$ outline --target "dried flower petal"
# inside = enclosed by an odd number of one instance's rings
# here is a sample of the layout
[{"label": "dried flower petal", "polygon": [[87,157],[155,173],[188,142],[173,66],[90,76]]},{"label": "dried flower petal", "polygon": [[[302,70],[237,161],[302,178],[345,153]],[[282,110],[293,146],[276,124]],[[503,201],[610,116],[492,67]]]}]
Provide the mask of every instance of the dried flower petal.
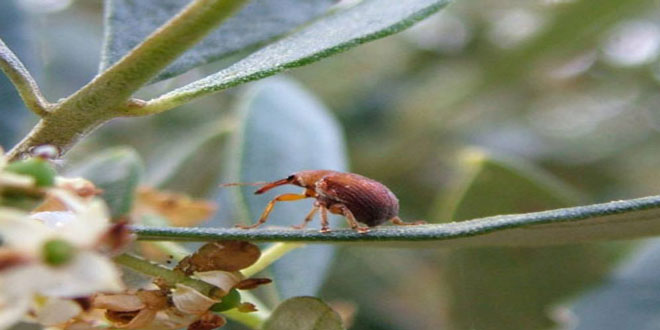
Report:
[{"label": "dried flower petal", "polygon": [[200,317],[197,315],[193,315],[184,313],[173,307],[157,312],[155,317],[149,324],[142,327],[141,330],[157,330],[180,329],[186,327],[198,319]]},{"label": "dried flower petal", "polygon": [[258,247],[251,243],[243,241],[218,241],[205,244],[193,254],[185,258],[177,265],[176,269],[183,271],[186,275],[191,275],[195,272],[202,272],[215,270],[232,271],[237,271],[248,267],[257,261],[260,256],[260,251]]},{"label": "dried flower petal", "polygon": [[250,290],[262,285],[268,284],[272,282],[272,280],[267,278],[250,278],[242,281],[235,285],[235,288],[241,290]]},{"label": "dried flower petal", "polygon": [[93,297],[92,305],[94,308],[105,309],[113,311],[122,312],[138,311],[146,307],[146,305],[137,295],[131,294],[100,294]]},{"label": "dried flower petal", "polygon": [[201,200],[194,200],[184,195],[160,191],[147,187],[141,187],[138,189],[135,213],[140,214],[156,213],[168,219],[173,226],[194,226],[207,219],[216,211],[217,207],[214,203]]},{"label": "dried flower petal", "polygon": [[83,178],[72,178],[56,177],[56,186],[63,189],[70,191],[83,198],[90,197],[101,194],[103,191],[95,186],[92,182]]},{"label": "dried flower petal", "polygon": [[196,272],[194,274],[195,277],[205,282],[213,285],[221,289],[225,292],[229,292],[234,286],[244,279],[244,276],[239,272],[229,272],[217,270],[216,271]]},{"label": "dried flower petal", "polygon": [[130,230],[126,221],[122,221],[111,225],[103,235],[99,239],[97,243],[97,249],[112,255],[117,255],[126,250],[132,241],[134,241],[136,236]]},{"label": "dried flower petal", "polygon": [[207,313],[203,314],[199,319],[188,326],[188,330],[210,330],[218,328],[223,326],[227,323],[225,319],[219,315],[207,312]]},{"label": "dried flower petal", "polygon": [[9,249],[0,247],[0,271],[6,270],[10,268],[18,266],[25,265],[30,262],[30,258],[25,255]]},{"label": "dried flower petal", "polygon": [[212,305],[218,302],[218,300],[211,299],[188,286],[181,284],[177,284],[175,289],[173,290],[172,299],[174,304],[177,309],[185,313],[190,314],[199,315],[207,312]]},{"label": "dried flower petal", "polygon": [[97,329],[99,328],[93,326],[93,324],[87,322],[81,321],[77,321],[67,325],[64,329],[65,330],[92,330]]},{"label": "dried flower petal", "polygon": [[148,309],[144,309],[139,311],[125,312],[106,311],[106,318],[112,322],[114,327],[126,329],[141,329],[146,327],[151,324],[155,317],[158,312],[153,310]]}]

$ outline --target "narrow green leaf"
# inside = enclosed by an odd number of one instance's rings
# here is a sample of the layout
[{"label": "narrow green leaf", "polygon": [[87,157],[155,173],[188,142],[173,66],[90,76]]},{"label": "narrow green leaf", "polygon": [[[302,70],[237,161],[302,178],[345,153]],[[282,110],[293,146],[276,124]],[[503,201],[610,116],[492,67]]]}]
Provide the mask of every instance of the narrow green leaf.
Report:
[{"label": "narrow green leaf", "polygon": [[459,222],[405,227],[385,226],[377,228],[366,234],[358,234],[349,229],[335,230],[329,233],[320,233],[316,230],[297,230],[285,228],[246,230],[223,228],[150,228],[138,227],[134,228],[140,239],[150,240],[199,241],[226,239],[256,241],[289,241],[319,243],[368,243],[375,246],[390,247],[447,247],[492,246],[537,246],[567,244],[571,243],[642,238],[660,235],[660,195],[641,198],[522,214],[501,215]]},{"label": "narrow green leaf", "polygon": [[126,214],[131,210],[135,195],[135,191],[144,170],[140,157],[133,149],[122,147],[108,149],[92,155],[67,171],[67,176],[77,176],[82,177],[91,181],[99,188],[103,190],[101,196],[109,206],[112,218],[116,218]]},{"label": "narrow green leaf", "polygon": [[[342,171],[346,169],[346,163],[343,136],[337,123],[322,104],[293,81],[282,79],[272,79],[255,85],[247,91],[240,108],[241,124],[232,140],[232,151],[228,157],[229,163],[228,182],[272,181],[285,177],[294,172],[306,169],[333,169]],[[300,295],[313,295],[322,283],[334,252],[332,246],[318,245],[295,250],[279,260],[270,268],[280,299]],[[258,219],[268,202],[278,194],[286,192],[300,193],[298,187],[282,187],[262,195],[253,195],[255,188],[220,188],[236,193],[235,202],[230,204],[244,206],[238,211],[244,223],[253,223]],[[301,223],[312,206],[312,200],[277,203],[266,225],[288,226]],[[218,217],[226,217],[226,213],[219,212]]]},{"label": "narrow green leaf", "polygon": [[361,44],[390,35],[405,29],[434,13],[447,4],[449,0],[365,0],[354,7],[336,12],[313,23],[300,31],[293,34],[258,51],[228,68],[217,73],[173,91],[149,102],[146,108],[151,108],[152,112],[162,111],[184,103],[194,98],[254,80],[261,79],[287,69],[308,64],[328,56],[344,51]]},{"label": "narrow green leaf", "polygon": [[339,315],[321,300],[313,297],[295,297],[287,300],[279,305],[274,311],[271,316],[264,324],[263,330],[340,330],[344,329]]},{"label": "narrow green leaf", "polygon": [[[324,13],[334,0],[322,0],[304,1],[298,0],[256,0],[251,2],[244,8],[209,35],[199,44],[188,51],[158,75],[156,81],[174,76],[200,65],[227,57],[236,53],[250,49],[267,42]],[[169,19],[191,1],[187,0],[110,0],[106,2],[105,14],[106,36],[103,51],[101,70],[106,69],[123,56],[146,37]]]},{"label": "narrow green leaf", "polygon": [[[511,247],[458,249],[447,254],[441,269],[449,292],[447,296],[448,315],[455,328],[502,329],[514,328],[535,329],[549,328],[554,325],[548,314],[548,309],[556,302],[599,280],[609,269],[616,254],[614,250],[593,244],[535,248]],[[548,209],[577,203],[579,194],[542,170],[520,160],[494,156],[477,149],[469,149],[460,156],[458,166],[466,170],[448,199],[453,204],[446,205],[444,213],[450,213],[449,219],[456,221],[477,217],[514,212]]]}]

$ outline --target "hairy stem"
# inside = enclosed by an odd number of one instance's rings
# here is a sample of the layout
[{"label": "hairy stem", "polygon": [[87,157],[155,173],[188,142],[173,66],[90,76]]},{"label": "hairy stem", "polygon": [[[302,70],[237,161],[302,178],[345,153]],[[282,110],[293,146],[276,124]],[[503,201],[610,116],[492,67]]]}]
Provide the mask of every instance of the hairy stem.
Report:
[{"label": "hairy stem", "polygon": [[52,106],[43,96],[36,82],[23,64],[13,52],[8,48],[4,42],[0,38],[0,68],[7,76],[18,91],[20,96],[27,107],[29,109],[37,115],[41,117],[48,115],[48,109]]},{"label": "hairy stem", "polygon": [[130,116],[132,111],[143,106],[140,102],[129,102],[131,95],[187,50],[199,41],[222,21],[230,16],[248,0],[195,0],[162,26],[124,57],[75,93],[56,105],[51,111],[50,115],[35,126],[28,136],[9,152],[10,158],[16,158],[34,146],[50,144],[59,148],[60,152],[65,152],[79,138],[109,119],[122,116]]},{"label": "hairy stem", "polygon": [[177,284],[183,284],[192,288],[207,296],[215,296],[221,289],[202,281],[193,279],[184,275],[183,273],[177,272],[130,254],[123,254],[113,258],[116,263],[132,269],[138,272],[151,276],[161,278],[169,285],[173,286]]}]

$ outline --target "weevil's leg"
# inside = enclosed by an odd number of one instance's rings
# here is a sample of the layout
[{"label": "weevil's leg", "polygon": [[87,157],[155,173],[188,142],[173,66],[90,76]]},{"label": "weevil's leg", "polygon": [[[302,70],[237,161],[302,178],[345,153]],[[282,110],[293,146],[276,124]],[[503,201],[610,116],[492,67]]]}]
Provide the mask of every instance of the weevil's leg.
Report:
[{"label": "weevil's leg", "polygon": [[402,220],[397,216],[394,217],[389,220],[395,225],[401,226],[418,225],[426,224],[426,222],[422,220],[410,222],[406,222]]},{"label": "weevil's leg", "polygon": [[343,215],[346,219],[350,227],[355,230],[359,233],[367,233],[369,230],[369,228],[365,226],[360,226],[352,212],[343,204],[335,204],[331,206],[330,212]]},{"label": "weevil's leg", "polygon": [[265,223],[275,204],[276,203],[282,201],[294,201],[306,198],[308,198],[308,196],[304,194],[292,194],[284,194],[277,196],[272,200],[268,204],[261,215],[257,223],[253,225],[236,225],[236,227],[244,229],[248,229],[255,228]]},{"label": "weevil's leg", "polygon": [[330,232],[328,217],[328,210],[324,205],[320,205],[319,207],[321,211],[321,228],[320,233],[325,233]]},{"label": "weevil's leg", "polygon": [[320,205],[321,217],[321,228],[320,233],[325,233],[330,232],[328,217],[328,210],[324,205]]},{"label": "weevil's leg", "polygon": [[293,228],[296,229],[304,229],[308,223],[312,220],[316,212],[319,210],[320,206],[318,203],[315,203],[313,207],[310,211],[305,218],[303,223],[299,225],[295,225],[291,227]]}]

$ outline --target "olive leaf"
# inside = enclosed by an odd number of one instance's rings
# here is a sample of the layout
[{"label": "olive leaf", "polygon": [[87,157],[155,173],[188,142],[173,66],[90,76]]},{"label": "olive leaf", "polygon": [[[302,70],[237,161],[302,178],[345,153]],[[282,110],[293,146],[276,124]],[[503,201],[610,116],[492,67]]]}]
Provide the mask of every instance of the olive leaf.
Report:
[{"label": "olive leaf", "polygon": [[296,297],[287,300],[280,304],[273,312],[270,317],[263,326],[263,330],[344,330],[342,322],[338,314],[331,308],[321,300],[313,297]]},{"label": "olive leaf", "polygon": [[[162,72],[155,80],[159,80],[174,76],[200,65],[225,58],[231,55],[253,49],[321,15],[333,4],[333,0],[254,0],[249,3],[233,17],[229,19],[196,46],[188,51]],[[185,0],[110,0],[106,2],[105,15],[106,37],[103,49],[101,71],[107,68],[127,53],[147,36],[172,17],[191,1]]]},{"label": "olive leaf", "polygon": [[[232,138],[227,167],[227,182],[248,182],[277,180],[302,169],[323,169],[346,170],[346,160],[343,136],[336,121],[322,104],[300,86],[290,80],[279,78],[260,82],[246,91],[239,109],[240,123]],[[270,269],[275,281],[279,298],[314,294],[322,283],[334,252],[334,247],[317,245],[295,250],[277,261]],[[278,194],[286,192],[299,192],[301,187],[281,187],[262,195],[253,195],[255,188],[220,188],[219,192],[228,191],[235,194],[224,210],[239,204],[238,217],[245,224],[255,222],[271,199]],[[312,207],[312,199],[302,201],[277,203],[266,225],[288,226],[300,223]],[[228,213],[220,211],[217,217],[227,219]]]},{"label": "olive leaf", "polygon": [[141,239],[151,240],[204,241],[220,239],[232,239],[254,241],[281,241],[323,243],[345,243],[368,244],[385,247],[464,247],[487,246],[538,246],[600,241],[633,239],[660,235],[660,196],[651,196],[641,198],[521,214],[500,215],[459,222],[402,227],[386,226],[375,228],[367,234],[360,234],[348,229],[341,229],[328,233],[320,233],[316,230],[273,229],[241,230],[230,228],[151,228],[137,227],[133,228]]},{"label": "olive leaf", "polygon": [[351,8],[339,10],[314,22],[289,36],[265,47],[233,65],[212,75],[175,90],[149,102],[146,107],[169,108],[185,103],[194,98],[254,80],[261,79],[289,68],[305,65],[364,43],[390,35],[405,29],[434,13],[447,4],[449,0],[365,0]]},{"label": "olive leaf", "polygon": [[99,188],[103,190],[101,196],[109,206],[112,218],[116,218],[126,214],[131,210],[135,196],[135,190],[144,171],[142,161],[137,153],[133,149],[125,147],[116,147],[93,154],[76,165],[74,165],[65,172],[69,176],[77,176],[82,177],[91,181]]},{"label": "olive leaf", "polygon": [[[555,323],[549,318],[548,310],[554,303],[575,293],[586,286],[595,283],[606,274],[618,253],[613,249],[600,245],[590,244],[530,248],[516,247],[456,249],[446,254],[441,270],[446,281],[448,313],[452,324],[457,328],[501,329],[512,328],[539,329],[552,327]],[[447,219],[456,221],[496,214],[554,208],[579,203],[580,194],[564,183],[540,169],[519,159],[507,158],[476,149],[468,149],[459,156],[458,166],[464,170],[451,191],[445,193],[447,202],[437,214],[448,214]],[[437,220],[446,217],[432,217]]]}]

